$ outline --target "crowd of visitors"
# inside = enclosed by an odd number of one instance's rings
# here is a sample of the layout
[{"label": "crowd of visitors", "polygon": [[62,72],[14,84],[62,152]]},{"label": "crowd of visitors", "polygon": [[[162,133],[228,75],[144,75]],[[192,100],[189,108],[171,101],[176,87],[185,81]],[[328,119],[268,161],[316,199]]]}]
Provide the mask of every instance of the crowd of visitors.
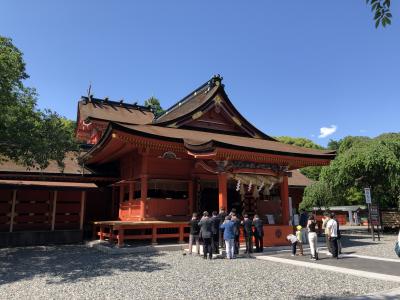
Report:
[{"label": "crowd of visitors", "polygon": [[[302,212],[300,219],[300,224],[296,228],[297,230],[295,235],[289,234],[286,238],[290,243],[292,247],[292,256],[295,256],[297,252],[297,247],[299,250],[299,255],[303,256],[303,244],[308,241],[310,247],[311,257],[312,260],[318,260],[317,241],[317,223],[314,215],[308,216],[306,212]],[[338,259],[341,252],[341,246],[340,237],[339,222],[335,218],[335,213],[325,213],[322,226],[324,229],[326,241],[326,246],[328,250],[328,255],[334,258]]]},{"label": "crowd of visitors", "polygon": [[223,207],[218,214],[215,210],[209,217],[209,212],[205,211],[200,220],[197,213],[193,213],[192,218],[189,223],[190,227],[189,242],[189,254],[192,254],[193,245],[196,244],[196,252],[200,255],[200,239],[203,244],[203,259],[212,259],[212,254],[219,254],[220,248],[226,249],[226,259],[234,259],[239,254],[241,227],[243,228],[243,233],[246,246],[245,254],[249,256],[254,251],[253,242],[253,236],[255,241],[256,252],[263,252],[263,238],[264,234],[263,227],[263,221],[256,214],[252,220],[246,213],[241,221],[234,208],[228,215]]},{"label": "crowd of visitors", "polygon": [[[200,219],[197,213],[193,213],[192,218],[189,223],[190,227],[189,244],[189,254],[192,254],[193,245],[196,244],[196,252],[200,256],[200,241],[202,241],[203,247],[203,255],[204,259],[212,259],[214,254],[219,254],[221,249],[226,249],[226,259],[234,259],[239,254],[241,227],[243,234],[246,247],[245,252],[248,256],[254,251],[253,238],[255,242],[255,252],[263,252],[263,239],[264,235],[263,226],[263,221],[256,214],[252,220],[247,214],[243,214],[243,219],[239,218],[234,208],[228,215],[223,207],[219,212],[213,211],[210,217],[209,212],[205,211]],[[290,234],[285,238],[290,242],[292,249],[292,256],[296,255],[298,248],[299,252],[298,255],[304,256],[303,245],[308,243],[310,247],[311,257],[312,260],[318,260],[317,236],[317,221],[314,215],[308,216],[307,212],[302,211],[300,217],[300,224],[296,228],[295,234]],[[334,258],[338,259],[341,249],[339,223],[335,218],[335,213],[325,213],[322,225],[325,231],[326,243],[328,254]]]}]

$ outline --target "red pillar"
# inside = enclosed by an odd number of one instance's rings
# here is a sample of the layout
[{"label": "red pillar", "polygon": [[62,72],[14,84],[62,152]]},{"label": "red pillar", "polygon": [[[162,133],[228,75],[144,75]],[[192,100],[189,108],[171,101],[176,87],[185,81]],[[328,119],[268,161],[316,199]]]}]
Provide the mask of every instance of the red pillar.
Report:
[{"label": "red pillar", "polygon": [[283,176],[283,180],[280,186],[281,209],[282,211],[282,224],[285,225],[289,225],[289,196],[288,181],[288,177],[289,176],[285,175]]},{"label": "red pillar", "polygon": [[145,208],[146,204],[148,187],[148,183],[147,176],[141,176],[141,190],[140,209],[140,219],[143,220],[145,219]]},{"label": "red pillar", "polygon": [[227,212],[228,207],[227,206],[227,174],[225,173],[219,173],[218,176],[219,194],[219,208],[224,208]]},{"label": "red pillar", "polygon": [[188,207],[188,212],[189,216],[191,216],[193,212],[194,204],[194,183],[192,179],[188,184],[188,202],[189,200]]}]

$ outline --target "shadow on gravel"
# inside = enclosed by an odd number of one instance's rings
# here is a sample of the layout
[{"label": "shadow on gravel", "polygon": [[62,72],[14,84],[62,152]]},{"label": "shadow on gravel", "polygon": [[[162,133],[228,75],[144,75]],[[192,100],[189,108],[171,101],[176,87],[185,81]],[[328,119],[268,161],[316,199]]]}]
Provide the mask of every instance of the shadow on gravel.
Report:
[{"label": "shadow on gravel", "polygon": [[170,267],[170,265],[162,262],[157,261],[157,258],[164,255],[163,253],[143,254],[138,254],[110,255],[82,246],[48,246],[46,247],[37,247],[15,248],[4,249],[0,250],[0,285],[30,279],[37,276],[46,278],[48,284],[59,284],[69,282],[74,282],[100,276],[111,276],[115,274],[126,272],[154,272]]},{"label": "shadow on gravel", "polygon": [[[398,296],[388,296],[388,295],[380,297],[372,296],[374,295],[368,296],[349,296],[351,295],[345,296],[324,296],[326,295],[318,296],[303,296],[299,295],[301,296],[297,296],[293,299],[300,300],[349,300],[353,299],[366,300],[374,300],[378,299],[391,300],[399,300]],[[357,298],[360,297],[362,298]]]}]

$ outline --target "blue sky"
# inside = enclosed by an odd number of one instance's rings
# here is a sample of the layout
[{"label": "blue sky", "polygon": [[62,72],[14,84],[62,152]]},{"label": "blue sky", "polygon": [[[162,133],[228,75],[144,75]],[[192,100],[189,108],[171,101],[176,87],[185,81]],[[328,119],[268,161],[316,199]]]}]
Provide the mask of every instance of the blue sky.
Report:
[{"label": "blue sky", "polygon": [[[221,74],[231,100],[250,121],[269,135],[285,135],[309,138],[324,146],[331,139],[338,139],[347,135],[362,135],[375,136],[384,132],[399,132],[400,90],[400,3],[392,0],[393,25],[385,29],[374,29],[371,13],[364,0],[250,1],[215,1],[28,1],[8,0],[1,3],[0,34],[11,38],[23,52],[30,78],[26,84],[37,88],[40,95],[39,104],[40,108],[50,108],[71,119],[76,119],[77,100],[85,93],[91,81],[94,96],[140,103],[152,95],[160,99],[164,107],[168,107],[215,74]],[[333,134],[319,139],[320,127],[337,128]]]}]

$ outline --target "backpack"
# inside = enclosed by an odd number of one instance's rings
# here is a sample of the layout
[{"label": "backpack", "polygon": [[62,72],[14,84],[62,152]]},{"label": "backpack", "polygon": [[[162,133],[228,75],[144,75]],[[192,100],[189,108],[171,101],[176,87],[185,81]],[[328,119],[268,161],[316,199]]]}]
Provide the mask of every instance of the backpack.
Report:
[{"label": "backpack", "polygon": [[395,244],[394,250],[397,256],[400,257],[400,246],[398,240]]}]

